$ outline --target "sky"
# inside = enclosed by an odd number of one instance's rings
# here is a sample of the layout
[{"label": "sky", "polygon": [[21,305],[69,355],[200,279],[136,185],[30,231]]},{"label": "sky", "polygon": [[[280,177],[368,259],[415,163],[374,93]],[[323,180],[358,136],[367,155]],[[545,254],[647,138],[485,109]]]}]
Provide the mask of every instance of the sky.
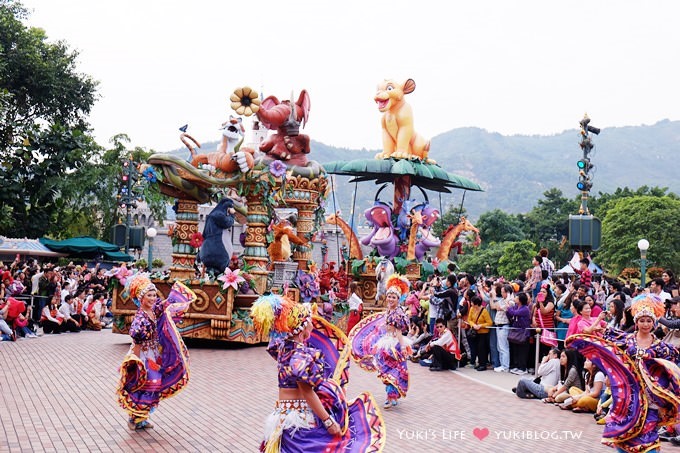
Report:
[{"label": "sky", "polygon": [[309,121],[303,132],[315,140],[337,147],[376,149],[381,147],[380,114],[374,100],[376,85],[384,79],[415,80],[416,90],[405,97],[414,110],[415,129],[428,138],[459,127],[477,127],[507,135],[550,135],[577,128],[585,112],[599,128],[653,124],[663,119],[680,120],[680,26],[680,2],[675,0],[517,1],[500,0],[414,2],[401,0],[285,1],[128,0],[108,1],[76,0],[24,0],[22,4],[32,12],[26,24],[44,29],[50,41],[62,40],[79,53],[78,70],[99,81],[99,98],[89,117],[98,144],[107,147],[115,134],[126,133],[131,145],[163,152],[181,147],[179,127],[188,123],[188,132],[201,143],[220,139],[219,126],[233,114],[228,99],[236,87],[247,86],[284,100],[306,88],[312,101]]}]

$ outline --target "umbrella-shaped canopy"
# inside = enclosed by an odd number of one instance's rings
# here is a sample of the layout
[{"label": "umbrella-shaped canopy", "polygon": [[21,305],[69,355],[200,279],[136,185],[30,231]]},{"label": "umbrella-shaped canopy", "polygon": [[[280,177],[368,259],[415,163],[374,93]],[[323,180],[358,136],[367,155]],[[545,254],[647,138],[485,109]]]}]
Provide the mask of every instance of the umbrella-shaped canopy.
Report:
[{"label": "umbrella-shaped canopy", "polygon": [[373,180],[378,184],[393,182],[398,178],[405,176],[411,176],[411,185],[438,192],[450,193],[450,188],[477,191],[483,190],[478,184],[463,177],[447,172],[438,165],[404,159],[399,160],[393,159],[363,159],[348,161],[336,161],[325,163],[324,167],[329,174],[347,175],[356,177],[349,182],[360,182]]},{"label": "umbrella-shaped canopy", "polygon": [[117,245],[106,242],[89,237],[79,237],[71,238],[61,241],[57,241],[45,238],[40,238],[39,241],[51,250],[74,255],[82,255],[86,256],[100,254],[111,260],[118,261],[133,261],[133,257],[124,253],[120,253],[119,248]]}]

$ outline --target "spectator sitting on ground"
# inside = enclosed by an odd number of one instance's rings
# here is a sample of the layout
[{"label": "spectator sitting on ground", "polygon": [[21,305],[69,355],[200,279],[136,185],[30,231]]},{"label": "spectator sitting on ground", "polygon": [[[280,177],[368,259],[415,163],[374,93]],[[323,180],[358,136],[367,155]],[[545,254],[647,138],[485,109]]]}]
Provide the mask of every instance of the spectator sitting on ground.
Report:
[{"label": "spectator sitting on ground", "polygon": [[552,348],[542,360],[537,371],[537,378],[541,379],[538,384],[535,379],[527,378],[521,378],[518,383],[516,388],[511,389],[519,398],[526,399],[536,398],[541,399],[548,397],[548,389],[555,387],[559,383],[560,373],[560,350],[556,348]]},{"label": "spectator sitting on ground", "polygon": [[435,327],[439,334],[438,338],[429,342],[425,347],[426,352],[431,351],[433,358],[430,367],[430,371],[441,371],[449,369],[454,370],[457,368],[457,363],[460,358],[460,352],[456,341],[451,332],[446,326],[444,319],[438,318],[435,323]]},{"label": "spectator sitting on ground", "polygon": [[37,338],[37,336],[28,326],[28,320],[25,314],[21,313],[17,318],[14,323],[16,335],[27,338]]},{"label": "spectator sitting on ground", "polygon": [[2,341],[16,341],[16,337],[13,331],[10,327],[6,320],[7,320],[9,309],[9,302],[0,299],[0,332]]},{"label": "spectator sitting on ground", "polygon": [[585,390],[573,385],[569,390],[570,397],[559,407],[564,410],[572,409],[575,412],[588,412],[593,413],[597,410],[597,405],[604,387],[605,375],[595,364],[588,359],[584,361],[585,380]]},{"label": "spectator sitting on ground", "polygon": [[421,359],[420,352],[423,347],[428,343],[432,336],[428,331],[428,324],[417,318],[416,319],[412,319],[411,324],[407,338],[412,341],[412,349],[414,353],[411,357],[412,362],[417,362]]},{"label": "spectator sitting on ground", "polygon": [[89,330],[101,331],[102,327],[101,318],[103,310],[104,304],[104,299],[105,295],[102,293],[96,293],[86,309],[87,320],[86,323],[86,328]]},{"label": "spectator sitting on ground", "polygon": [[569,348],[562,351],[560,355],[560,382],[554,387],[547,389],[548,396],[541,401],[547,403],[562,403],[570,396],[568,392],[571,387],[577,387],[583,389],[582,363],[580,354],[574,349]]},{"label": "spectator sitting on ground", "polygon": [[594,417],[598,425],[605,425],[605,418],[608,413],[610,408],[613,401],[612,397],[610,381],[608,376],[605,376],[604,390],[601,394],[594,416]]},{"label": "spectator sitting on ground", "polygon": [[60,299],[58,290],[50,300],[50,303],[45,306],[42,311],[40,323],[44,333],[61,334],[61,325],[63,321],[63,315],[59,312],[57,302]]},{"label": "spectator sitting on ground", "polygon": [[72,305],[73,295],[68,294],[64,299],[59,308],[59,311],[62,316],[63,320],[61,326],[62,332],[70,331],[71,332],[80,332],[79,322],[71,316],[72,309]]}]

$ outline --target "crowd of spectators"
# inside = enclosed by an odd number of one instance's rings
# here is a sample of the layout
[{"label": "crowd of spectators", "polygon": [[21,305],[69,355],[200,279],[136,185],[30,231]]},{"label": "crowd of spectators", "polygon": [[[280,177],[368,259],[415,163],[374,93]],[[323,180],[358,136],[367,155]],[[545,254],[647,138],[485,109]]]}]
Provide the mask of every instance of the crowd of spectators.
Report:
[{"label": "crowd of spectators", "polygon": [[108,309],[110,305],[109,281],[110,277],[98,264],[89,269],[86,264],[59,266],[52,263],[38,263],[35,259],[23,260],[18,256],[11,264],[0,263],[0,330],[2,341],[15,341],[22,338],[36,338],[45,334],[60,334],[64,332],[78,332],[82,330],[100,330],[111,324],[112,316]]},{"label": "crowd of spectators", "polygon": [[[602,335],[607,328],[631,333],[635,326],[630,310],[633,299],[643,293],[656,294],[666,305],[667,311],[655,335],[676,346],[680,346],[680,298],[673,272],[667,268],[661,277],[652,279],[647,287],[591,275],[588,258],[582,258],[571,274],[558,274],[545,249],[534,258],[527,271],[513,280],[490,276],[474,276],[464,273],[456,274],[452,265],[445,277],[436,273],[423,283],[417,282],[406,299],[411,313],[411,328],[408,335],[414,343],[412,360],[435,371],[467,366],[481,372],[489,370],[517,375],[519,380],[513,391],[521,398],[533,398],[555,405],[564,410],[592,413],[598,423],[602,424],[611,401],[609,382],[602,370],[574,350],[565,348],[565,338],[574,334]],[[664,437],[671,438],[677,435],[670,427]]]}]

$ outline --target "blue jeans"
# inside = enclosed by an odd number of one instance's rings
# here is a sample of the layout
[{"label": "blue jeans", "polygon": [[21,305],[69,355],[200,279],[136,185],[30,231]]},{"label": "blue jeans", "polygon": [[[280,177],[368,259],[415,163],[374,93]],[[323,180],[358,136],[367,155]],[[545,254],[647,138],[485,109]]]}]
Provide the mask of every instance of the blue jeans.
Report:
[{"label": "blue jeans", "polygon": [[548,395],[543,386],[543,385],[535,383],[532,379],[526,378],[521,378],[516,387],[516,393],[519,398],[531,398],[530,394],[537,398],[542,399],[547,397]]},{"label": "blue jeans", "polygon": [[508,339],[509,327],[507,325],[496,328],[497,343],[497,347],[499,358],[500,366],[501,366],[509,370],[510,366],[510,349]]},{"label": "blue jeans", "polygon": [[491,362],[494,368],[501,365],[498,347],[497,346],[497,329],[492,327],[489,334],[489,347]]}]

